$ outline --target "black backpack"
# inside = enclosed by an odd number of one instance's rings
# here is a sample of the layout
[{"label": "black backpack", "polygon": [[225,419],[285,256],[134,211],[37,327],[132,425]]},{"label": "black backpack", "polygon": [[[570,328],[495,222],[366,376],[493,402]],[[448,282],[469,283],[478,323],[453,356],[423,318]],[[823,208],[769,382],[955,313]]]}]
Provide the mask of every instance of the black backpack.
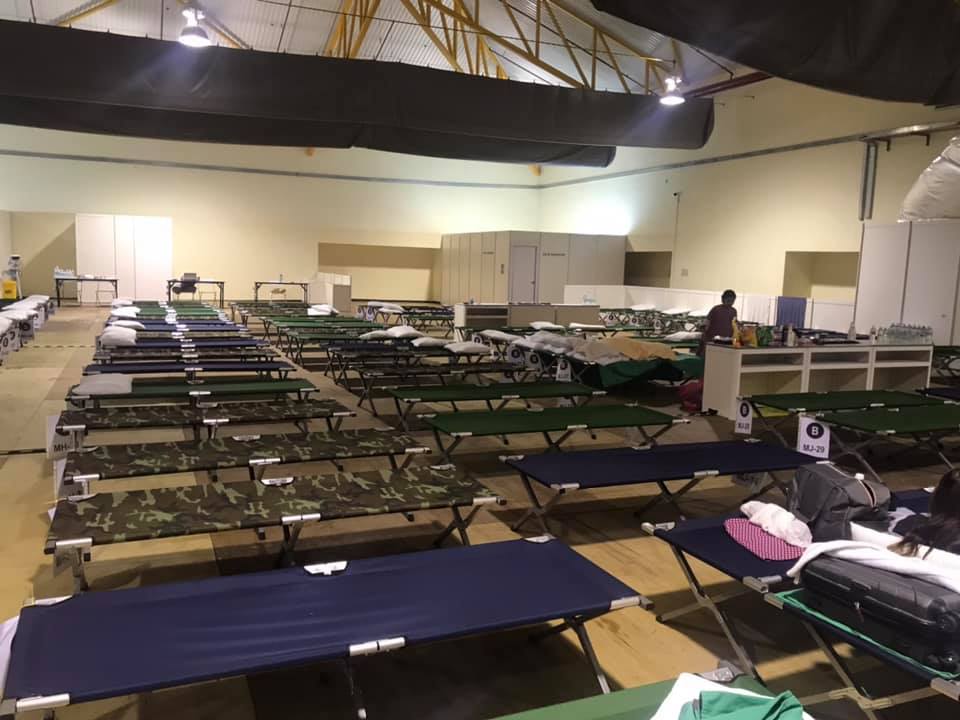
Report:
[{"label": "black backpack", "polygon": [[890,490],[882,483],[864,478],[863,474],[849,474],[828,461],[799,467],[793,480],[788,499],[788,510],[802,521],[808,523],[815,543],[850,538],[850,523],[882,520],[886,517],[891,498]]}]

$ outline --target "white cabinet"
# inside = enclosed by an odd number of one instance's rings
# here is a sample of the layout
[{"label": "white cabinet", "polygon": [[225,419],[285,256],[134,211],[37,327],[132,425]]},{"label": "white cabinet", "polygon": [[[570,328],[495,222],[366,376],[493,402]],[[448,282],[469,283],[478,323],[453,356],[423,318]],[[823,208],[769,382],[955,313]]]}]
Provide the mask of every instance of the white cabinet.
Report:
[{"label": "white cabinet", "polygon": [[574,284],[594,285],[623,283],[626,242],[625,236],[585,235],[523,231],[497,231],[499,232],[443,235],[442,248],[451,255],[451,260],[442,262],[442,300],[448,304],[470,301],[503,303],[510,302],[563,302],[564,286]]},{"label": "white cabinet", "polygon": [[[172,218],[165,217],[80,214],[76,216],[76,230],[77,274],[117,277],[119,295],[142,299],[159,299],[165,297],[166,281],[172,274]],[[81,284],[79,292],[92,292],[92,286]],[[81,296],[81,301],[94,301],[96,298]]]},{"label": "white cabinet", "polygon": [[960,325],[957,321],[960,274],[960,223],[952,220],[917,223],[900,223],[893,225],[864,225],[862,238],[855,313],[856,327],[862,331],[899,322],[933,327],[935,344],[953,344],[960,341]]}]

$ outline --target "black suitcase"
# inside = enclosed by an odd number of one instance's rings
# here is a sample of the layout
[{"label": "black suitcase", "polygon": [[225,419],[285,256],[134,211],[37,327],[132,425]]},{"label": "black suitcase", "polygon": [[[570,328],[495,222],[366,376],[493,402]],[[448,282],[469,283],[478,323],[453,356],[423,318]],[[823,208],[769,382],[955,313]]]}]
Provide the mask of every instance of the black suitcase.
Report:
[{"label": "black suitcase", "polygon": [[811,607],[886,646],[931,668],[949,672],[960,671],[960,595],[947,588],[915,578],[827,556],[822,556],[808,563],[801,571],[801,582],[806,591],[805,600]]}]

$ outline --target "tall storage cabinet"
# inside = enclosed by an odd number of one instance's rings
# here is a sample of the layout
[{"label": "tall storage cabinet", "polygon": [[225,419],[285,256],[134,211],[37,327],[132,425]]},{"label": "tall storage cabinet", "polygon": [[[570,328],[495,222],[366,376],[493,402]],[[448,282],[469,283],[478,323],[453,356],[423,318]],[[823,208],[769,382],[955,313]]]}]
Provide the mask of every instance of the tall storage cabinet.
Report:
[{"label": "tall storage cabinet", "polygon": [[861,247],[855,313],[856,327],[862,332],[873,326],[879,327],[899,322],[933,327],[935,344],[944,345],[960,343],[960,226],[959,221],[934,221],[918,223],[900,223],[892,225],[864,225]]},{"label": "tall storage cabinet", "polygon": [[[504,303],[527,299],[543,303],[563,303],[564,285],[623,284],[626,246],[626,236],[587,235],[520,231],[491,232],[444,235],[442,239],[442,301],[446,304],[473,301],[483,303]],[[523,289],[525,298],[515,297],[519,289]],[[533,285],[532,297],[527,294]]]}]

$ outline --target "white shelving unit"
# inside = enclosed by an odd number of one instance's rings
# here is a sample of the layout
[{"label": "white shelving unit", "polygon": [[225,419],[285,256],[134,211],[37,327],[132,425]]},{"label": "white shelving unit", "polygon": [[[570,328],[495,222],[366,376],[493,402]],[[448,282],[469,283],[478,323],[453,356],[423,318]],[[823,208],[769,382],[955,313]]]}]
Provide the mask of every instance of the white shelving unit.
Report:
[{"label": "white shelving unit", "polygon": [[719,345],[708,345],[706,350],[703,401],[703,410],[714,410],[723,417],[734,419],[739,397],[756,394],[810,392],[826,392],[836,390],[868,390],[872,389],[915,390],[929,385],[933,346],[876,345],[860,343],[846,346],[806,346],[794,348],[737,348]]}]

